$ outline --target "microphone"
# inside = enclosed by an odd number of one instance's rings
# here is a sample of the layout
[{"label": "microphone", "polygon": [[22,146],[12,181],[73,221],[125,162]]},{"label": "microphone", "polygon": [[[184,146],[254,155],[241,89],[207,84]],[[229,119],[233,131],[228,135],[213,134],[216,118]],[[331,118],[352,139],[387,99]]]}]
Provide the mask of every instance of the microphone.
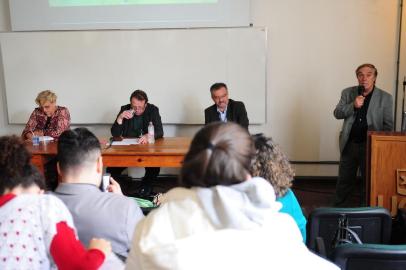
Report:
[{"label": "microphone", "polygon": [[[359,85],[357,89],[358,91],[358,96],[363,96],[363,92],[365,91],[365,87],[363,85]],[[356,108],[354,109],[356,113],[356,118],[358,117],[359,109],[361,108]]]}]

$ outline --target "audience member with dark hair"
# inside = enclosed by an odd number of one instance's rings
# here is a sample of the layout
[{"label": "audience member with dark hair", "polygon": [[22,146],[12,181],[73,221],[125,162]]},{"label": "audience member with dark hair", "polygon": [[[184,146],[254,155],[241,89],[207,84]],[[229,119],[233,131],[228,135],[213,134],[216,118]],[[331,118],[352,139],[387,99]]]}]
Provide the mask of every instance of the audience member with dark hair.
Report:
[{"label": "audience member with dark hair", "polygon": [[37,195],[43,185],[43,180],[36,170],[30,164],[31,156],[21,139],[15,136],[0,137],[0,258],[0,269],[53,269],[57,268],[62,269],[98,269],[104,261],[106,256],[111,252],[111,247],[109,242],[103,239],[94,239],[90,242],[88,250],[80,243],[75,234],[72,218],[66,206],[58,199],[51,195]]},{"label": "audience member with dark hair", "polygon": [[87,245],[93,235],[111,240],[113,252],[123,257],[127,257],[135,227],[139,220],[144,217],[142,211],[134,200],[124,196],[121,192],[120,186],[114,179],[110,179],[111,184],[108,188],[110,192],[102,192],[100,188],[103,170],[103,166],[100,143],[96,136],[85,128],[78,128],[63,132],[58,141],[58,171],[61,176],[61,182],[53,193],[63,201],[71,212],[77,229],[80,241]]},{"label": "audience member with dark hair", "polygon": [[280,212],[286,213],[292,216],[299,228],[301,232],[304,242],[306,242],[306,219],[296,198],[293,192],[290,188],[294,177],[294,172],[289,161],[278,145],[274,143],[272,139],[261,134],[253,135],[256,152],[251,168],[252,176],[259,176],[269,181],[275,190],[276,196],[276,200],[282,203],[282,207]]},{"label": "audience member with dark hair", "polygon": [[21,188],[27,188],[34,183],[33,179],[28,177],[23,178],[23,176],[28,174],[30,163],[31,155],[25,147],[22,141],[15,136],[4,136],[0,138],[0,194],[4,194],[6,190],[10,190],[17,186],[21,186]]},{"label": "audience member with dark hair", "polygon": [[338,269],[337,267],[307,250],[302,240],[299,230],[290,215],[278,212],[282,204],[275,201],[275,193],[271,185],[264,179],[257,177],[252,178],[250,174],[250,165],[255,152],[251,138],[246,129],[234,123],[225,123],[217,122],[206,126],[196,134],[185,158],[180,177],[181,187],[174,188],[166,194],[160,207],[152,212],[137,226],[131,251],[127,261],[127,269],[277,269]]},{"label": "audience member with dark hair", "polygon": [[23,170],[23,176],[21,177],[27,178],[22,180],[22,182],[27,184],[26,190],[29,190],[28,194],[29,193],[36,193],[40,194],[44,193],[44,192],[46,188],[44,176],[42,175],[34,165],[30,164],[30,165],[24,167]]}]

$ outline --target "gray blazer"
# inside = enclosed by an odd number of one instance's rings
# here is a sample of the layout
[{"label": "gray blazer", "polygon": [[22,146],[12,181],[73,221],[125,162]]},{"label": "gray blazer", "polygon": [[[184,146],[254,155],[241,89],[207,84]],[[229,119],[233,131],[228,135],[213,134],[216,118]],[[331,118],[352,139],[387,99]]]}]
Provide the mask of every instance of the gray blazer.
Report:
[{"label": "gray blazer", "polygon": [[[393,119],[393,100],[390,94],[376,87],[374,88],[367,112],[367,118],[368,130],[373,131],[392,131],[394,126]],[[353,103],[358,93],[358,86],[352,86],[354,87],[347,88],[342,91],[341,98],[334,111],[334,115],[336,119],[344,119],[342,130],[340,133],[339,145],[341,154],[347,142],[356,116]]]},{"label": "gray blazer", "polygon": [[53,194],[63,201],[70,211],[74,221],[75,226],[78,232],[79,240],[87,247],[92,237],[102,238],[111,241],[113,252],[122,256],[127,257],[135,227],[144,216],[141,210],[137,204],[133,199],[121,195],[103,192],[95,185],[78,183],[60,183]]}]

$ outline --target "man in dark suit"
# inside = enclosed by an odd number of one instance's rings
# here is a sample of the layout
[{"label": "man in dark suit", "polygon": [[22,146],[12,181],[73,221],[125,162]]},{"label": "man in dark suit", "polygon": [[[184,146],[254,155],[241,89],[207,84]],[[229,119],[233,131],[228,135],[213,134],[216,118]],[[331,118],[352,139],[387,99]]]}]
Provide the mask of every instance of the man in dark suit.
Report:
[{"label": "man in dark suit", "polygon": [[233,100],[228,98],[228,90],[226,84],[222,83],[214,83],[210,88],[211,96],[215,104],[205,109],[205,124],[218,121],[227,122],[229,121],[238,123],[245,128],[248,129],[249,122],[246,110],[243,102]]},{"label": "man in dark suit", "polygon": [[[148,98],[146,93],[141,90],[135,90],[130,97],[130,104],[124,105],[121,108],[114,123],[111,128],[111,133],[113,137],[139,138],[139,143],[144,144],[148,143],[148,126],[151,121],[154,126],[154,135],[155,139],[162,138],[163,136],[163,129],[158,107],[152,104],[148,103]],[[160,169],[159,167],[147,167],[145,170],[145,175],[143,178],[142,188],[139,195],[146,197],[150,194],[152,187],[151,189],[150,181],[154,179],[158,176]],[[107,172],[111,173],[114,178],[118,179],[120,174],[126,168],[122,167],[116,168],[108,168]]]},{"label": "man in dark suit", "polygon": [[393,131],[393,100],[391,95],[375,86],[376,79],[378,72],[374,65],[370,64],[363,64],[356,69],[356,74],[358,82],[357,86],[347,88],[342,91],[341,98],[334,111],[335,118],[340,119],[344,119],[342,130],[340,134],[339,142],[341,157],[340,155],[339,173],[337,185],[334,205],[339,207],[344,206],[348,206],[348,199],[353,193],[357,184],[356,177],[359,168],[361,175],[361,206],[366,204],[365,192],[366,180],[365,176],[367,131]]}]

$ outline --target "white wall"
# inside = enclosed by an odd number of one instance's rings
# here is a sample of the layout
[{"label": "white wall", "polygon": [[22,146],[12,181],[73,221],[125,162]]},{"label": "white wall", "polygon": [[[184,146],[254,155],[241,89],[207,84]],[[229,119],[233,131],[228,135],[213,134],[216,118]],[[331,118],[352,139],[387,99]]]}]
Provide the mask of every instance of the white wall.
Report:
[{"label": "white wall", "polygon": [[[393,95],[395,94],[398,6],[400,0],[282,0],[252,0],[252,21],[255,26],[266,26],[268,30],[267,105],[267,124],[249,127],[251,132],[262,132],[273,137],[280,144],[292,161],[337,161],[339,157],[338,148],[338,135],[342,122],[335,119],[332,112],[339,99],[341,90],[356,83],[354,71],[360,63],[371,62],[377,66],[379,73],[377,85]],[[24,126],[8,124],[5,106],[4,80],[1,71],[0,76],[0,134],[20,133]],[[297,169],[297,175],[337,175],[337,166],[299,165]],[[192,136],[200,126],[192,125],[164,125],[166,136]],[[7,1],[0,1],[0,31],[10,31],[8,6]],[[97,125],[89,127],[99,136],[109,136],[109,126]],[[401,62],[402,69],[401,78],[406,74],[405,36],[404,35]],[[403,95],[400,90],[399,97]],[[232,88],[230,94],[232,98]]]},{"label": "white wall", "polygon": [[[7,109],[6,104],[4,84],[3,71],[2,67],[0,65],[0,123],[0,135],[10,134],[21,133],[22,127],[18,125],[9,125],[7,118]],[[0,31],[3,32],[11,31],[8,1],[0,1]]]}]

